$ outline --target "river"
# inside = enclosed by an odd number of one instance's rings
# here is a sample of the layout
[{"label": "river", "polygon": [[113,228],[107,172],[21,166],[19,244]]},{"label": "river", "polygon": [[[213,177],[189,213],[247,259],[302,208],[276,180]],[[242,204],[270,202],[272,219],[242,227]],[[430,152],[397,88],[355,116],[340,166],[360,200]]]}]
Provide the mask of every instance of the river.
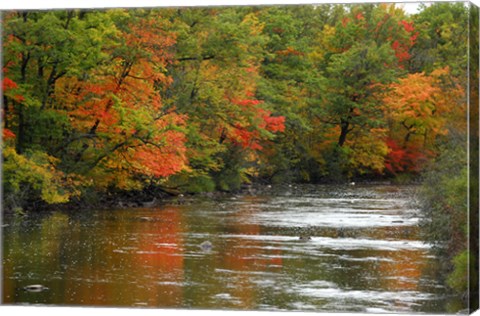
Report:
[{"label": "river", "polygon": [[[412,206],[413,186],[365,185],[352,186],[292,185],[265,187],[254,194],[186,197],[184,201],[172,200],[158,207],[31,214],[25,217],[5,216],[3,226],[3,304],[28,304],[211,309],[227,309],[347,312],[399,312],[454,313],[465,308],[460,298],[448,294],[438,275],[439,259],[434,256],[429,246],[420,240],[418,226],[418,211]],[[39,283],[49,288],[38,292],[25,291],[24,286]],[[303,240],[299,236],[311,236]]]}]

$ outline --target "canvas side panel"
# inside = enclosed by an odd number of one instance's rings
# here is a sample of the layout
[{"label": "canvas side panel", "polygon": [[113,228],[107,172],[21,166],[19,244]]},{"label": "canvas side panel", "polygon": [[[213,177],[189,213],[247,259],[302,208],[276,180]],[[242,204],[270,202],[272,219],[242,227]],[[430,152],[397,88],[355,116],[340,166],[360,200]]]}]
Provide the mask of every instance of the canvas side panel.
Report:
[{"label": "canvas side panel", "polygon": [[469,32],[469,109],[470,113],[469,120],[470,132],[469,130],[470,176],[470,184],[469,217],[470,229],[469,240],[471,260],[470,271],[470,293],[469,304],[470,312],[477,310],[479,302],[479,274],[478,253],[479,219],[478,215],[479,211],[479,28],[479,8],[475,5],[470,3]]}]

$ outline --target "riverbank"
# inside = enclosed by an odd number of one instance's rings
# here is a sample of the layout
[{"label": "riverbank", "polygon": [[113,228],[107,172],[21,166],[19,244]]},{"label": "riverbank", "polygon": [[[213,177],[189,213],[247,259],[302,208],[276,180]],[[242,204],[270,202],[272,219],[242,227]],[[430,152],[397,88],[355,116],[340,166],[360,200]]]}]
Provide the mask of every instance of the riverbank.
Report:
[{"label": "riverbank", "polygon": [[140,207],[149,207],[160,206],[166,204],[181,204],[186,202],[193,197],[203,197],[211,199],[219,199],[227,196],[250,195],[262,195],[289,190],[293,192],[298,191],[299,187],[307,185],[323,185],[335,187],[362,185],[410,185],[417,184],[417,181],[396,181],[395,179],[367,180],[359,180],[339,183],[331,181],[313,184],[296,183],[273,184],[262,182],[257,182],[249,184],[243,184],[238,190],[191,193],[172,188],[151,187],[140,190],[97,192],[99,191],[89,191],[79,197],[72,198],[68,203],[48,204],[41,201],[36,201],[24,208],[17,207],[7,208],[3,209],[5,214],[20,214],[32,212],[59,211],[71,210],[76,211],[90,209],[133,208]]}]

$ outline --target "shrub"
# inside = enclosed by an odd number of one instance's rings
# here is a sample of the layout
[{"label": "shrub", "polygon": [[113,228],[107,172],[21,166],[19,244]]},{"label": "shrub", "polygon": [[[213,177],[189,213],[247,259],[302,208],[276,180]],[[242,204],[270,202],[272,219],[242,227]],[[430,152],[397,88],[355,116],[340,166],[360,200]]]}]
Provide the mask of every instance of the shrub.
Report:
[{"label": "shrub", "polygon": [[29,202],[41,201],[50,204],[64,203],[69,201],[71,197],[78,195],[79,191],[75,188],[79,185],[79,182],[70,177],[68,177],[62,172],[56,169],[57,159],[40,151],[31,151],[23,155],[18,154],[14,148],[8,146],[3,149],[3,181],[5,204],[6,209],[24,208]]}]

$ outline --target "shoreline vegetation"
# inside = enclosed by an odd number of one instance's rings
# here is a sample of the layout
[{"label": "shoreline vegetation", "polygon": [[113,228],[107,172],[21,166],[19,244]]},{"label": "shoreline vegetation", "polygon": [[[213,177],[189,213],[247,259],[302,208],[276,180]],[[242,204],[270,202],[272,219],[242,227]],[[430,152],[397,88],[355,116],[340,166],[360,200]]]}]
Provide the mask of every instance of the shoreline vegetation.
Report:
[{"label": "shoreline vegetation", "polygon": [[219,192],[237,192],[257,183],[272,185],[295,183],[344,183],[383,180],[405,183],[413,179],[424,182],[421,200],[425,238],[434,245],[447,246],[451,287],[459,291],[468,289],[466,209],[467,179],[466,168],[467,118],[468,6],[461,3],[438,3],[421,7],[419,13],[410,15],[394,4],[268,6],[202,8],[15,11],[4,12],[2,21],[3,161],[3,210],[19,214],[47,209],[105,206],[148,205],[169,197],[193,194],[215,195]]}]

